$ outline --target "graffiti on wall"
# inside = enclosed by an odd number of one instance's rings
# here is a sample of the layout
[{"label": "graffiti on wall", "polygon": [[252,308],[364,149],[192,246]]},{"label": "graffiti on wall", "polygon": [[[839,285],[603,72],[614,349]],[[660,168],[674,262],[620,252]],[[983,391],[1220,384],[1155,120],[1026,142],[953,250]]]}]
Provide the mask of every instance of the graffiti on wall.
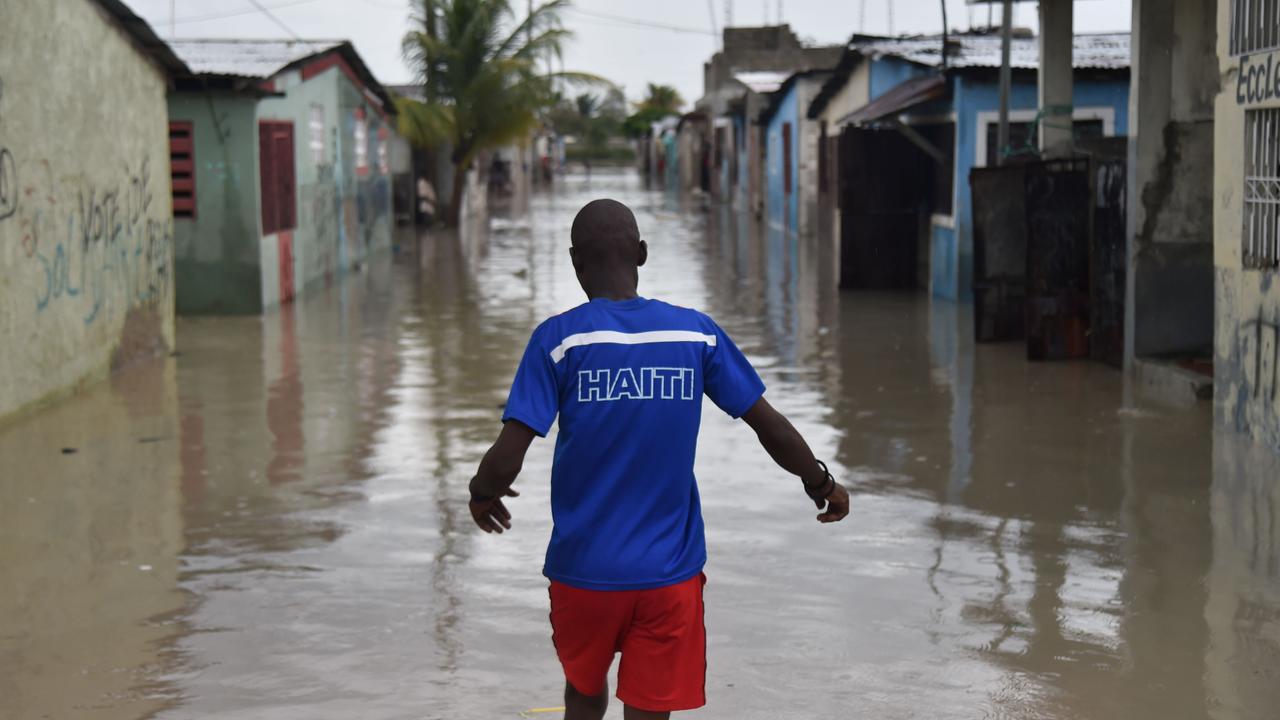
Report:
[{"label": "graffiti on wall", "polygon": [[[19,267],[33,274],[35,290],[29,302],[37,314],[56,304],[77,303],[86,326],[118,309],[122,311],[164,295],[168,289],[172,224],[167,212],[157,213],[165,205],[153,202],[150,158],[143,155],[135,165],[121,167],[114,179],[103,184],[84,175],[56,176],[48,159],[25,160],[6,147],[0,135],[0,218],[20,239]],[[28,182],[18,180],[25,161],[28,171],[21,174]],[[0,78],[0,102],[3,98],[3,82]]]},{"label": "graffiti on wall", "polygon": [[42,312],[57,304],[77,303],[85,325],[164,296],[168,292],[170,248],[172,244],[172,220],[153,213],[148,160],[145,156],[134,169],[124,168],[115,183],[100,184],[81,178],[59,182],[54,179],[48,160],[39,160],[36,183],[21,188],[22,203],[15,211],[22,252],[36,281],[32,301],[35,312]]},{"label": "graffiti on wall", "polygon": [[[18,199],[18,182],[16,164],[10,151],[3,143],[3,138],[0,138],[0,222],[16,214]],[[0,113],[3,113],[3,95],[4,91],[3,78],[0,76]]]},{"label": "graffiti on wall", "polygon": [[1251,362],[1253,370],[1253,398],[1272,402],[1277,399],[1280,386],[1280,315],[1273,321],[1267,321],[1264,313],[1261,308],[1256,318],[1243,324],[1242,329],[1253,341]]},{"label": "graffiti on wall", "polygon": [[34,306],[39,313],[58,303],[77,303],[86,325],[165,295],[169,284],[169,249],[172,244],[172,220],[154,213],[149,158],[144,156],[134,168],[124,167],[115,181],[101,184],[81,177],[60,183],[54,180],[47,161],[42,161],[44,186],[24,187],[23,195],[41,202],[23,205],[19,222],[23,237],[23,249],[37,277]]},{"label": "graffiti on wall", "polygon": [[372,244],[376,236],[376,229],[381,221],[386,218],[389,205],[389,184],[386,176],[379,176],[372,179],[357,182],[357,212],[366,251]]},{"label": "graffiti on wall", "polygon": [[340,239],[338,228],[338,189],[335,179],[335,169],[332,163],[323,163],[317,166],[317,181],[311,189],[310,215],[314,230],[320,265],[327,277],[333,274]]}]

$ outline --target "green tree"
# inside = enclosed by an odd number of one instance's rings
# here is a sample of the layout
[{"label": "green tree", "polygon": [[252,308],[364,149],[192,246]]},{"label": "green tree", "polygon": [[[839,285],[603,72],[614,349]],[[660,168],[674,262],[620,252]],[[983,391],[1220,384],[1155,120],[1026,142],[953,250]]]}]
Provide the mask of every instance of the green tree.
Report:
[{"label": "green tree", "polygon": [[646,98],[638,103],[636,112],[624,120],[622,128],[625,135],[634,138],[647,136],[651,125],[665,117],[679,114],[684,102],[677,90],[671,86],[648,83]]},{"label": "green tree", "polygon": [[640,104],[640,110],[648,109],[663,111],[667,114],[679,114],[684,102],[678,91],[673,86],[650,83],[647,86],[647,93],[645,99]]},{"label": "green tree", "polygon": [[560,14],[569,4],[568,0],[545,0],[521,21],[508,0],[416,0],[411,30],[403,39],[402,48],[407,63],[424,87],[424,100],[398,99],[399,131],[416,146],[434,148],[449,144],[454,172],[454,186],[447,213],[447,222],[457,225],[466,173],[478,153],[523,139],[539,125],[539,112],[554,102],[553,86],[558,78],[571,82],[600,82],[597,77],[581,73],[543,72],[539,61],[561,56],[562,44],[571,36],[561,23]]}]

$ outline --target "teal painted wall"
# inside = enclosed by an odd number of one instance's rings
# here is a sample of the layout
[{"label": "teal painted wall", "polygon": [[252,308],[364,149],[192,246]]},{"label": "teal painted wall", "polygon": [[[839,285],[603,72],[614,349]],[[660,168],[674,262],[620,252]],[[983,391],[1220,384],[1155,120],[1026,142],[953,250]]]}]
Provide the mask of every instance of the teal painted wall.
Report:
[{"label": "teal painted wall", "polygon": [[[254,314],[289,300],[289,285],[294,297],[390,247],[393,222],[389,160],[392,129],[373,104],[339,67],[332,67],[304,80],[297,70],[272,78],[278,96],[260,97],[227,94],[175,93],[169,99],[170,119],[192,121],[195,138],[197,217],[176,222],[178,312],[185,314]],[[259,122],[284,121],[293,124],[295,175],[295,227],[278,233],[264,234],[261,216]],[[357,168],[357,137],[362,137],[366,169]],[[364,132],[357,131],[363,114]]]},{"label": "teal painted wall", "polygon": [[[304,80],[297,71],[276,77],[275,88],[285,96],[264,98],[258,104],[257,120],[290,121],[294,126],[296,197],[296,225],[289,236],[294,292],[299,295],[314,285],[329,282],[338,273],[391,246],[391,207],[390,174],[383,174],[379,145],[389,143],[390,128],[363,94],[337,66]],[[276,234],[261,237],[262,294],[265,308],[282,302],[281,238]],[[365,125],[364,140],[366,171],[362,174],[357,166],[358,110],[363,112]],[[378,137],[385,129],[387,138]]]},{"label": "teal painted wall", "polygon": [[[389,136],[393,129],[388,124],[362,95],[355,86],[336,70],[330,70],[342,80],[338,85],[340,110],[345,132],[342,144],[344,156],[342,179],[344,221],[353,230],[347,234],[347,247],[351,262],[359,262],[372,253],[391,248],[392,220],[391,175],[385,172],[379,147],[389,145]],[[355,130],[357,109],[363,110],[367,124],[367,131],[365,139],[368,162],[367,172],[361,176],[356,167],[356,137]]]},{"label": "teal painted wall", "polygon": [[262,311],[259,246],[259,220],[256,124],[256,97],[221,93],[171,93],[168,104],[170,120],[193,122],[194,156],[196,168],[196,218],[178,218],[174,220],[176,304],[178,314],[250,314]]}]

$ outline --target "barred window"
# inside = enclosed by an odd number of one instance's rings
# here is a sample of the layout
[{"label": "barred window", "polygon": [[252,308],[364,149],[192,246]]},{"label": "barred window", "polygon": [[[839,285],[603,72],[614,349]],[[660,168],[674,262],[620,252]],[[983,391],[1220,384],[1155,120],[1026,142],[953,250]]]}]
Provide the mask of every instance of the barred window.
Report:
[{"label": "barred window", "polygon": [[1280,0],[1233,0],[1231,12],[1230,51],[1232,55],[1246,55],[1280,48]]},{"label": "barred window", "polygon": [[1280,263],[1280,109],[1246,110],[1245,122],[1243,262],[1246,268],[1259,269],[1276,268]]}]

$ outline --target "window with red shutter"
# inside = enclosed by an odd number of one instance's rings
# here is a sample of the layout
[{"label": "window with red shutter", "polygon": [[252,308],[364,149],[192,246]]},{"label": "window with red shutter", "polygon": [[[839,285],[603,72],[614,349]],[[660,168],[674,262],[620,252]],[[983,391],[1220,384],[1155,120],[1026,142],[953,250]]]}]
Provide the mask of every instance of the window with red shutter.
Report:
[{"label": "window with red shutter", "polygon": [[271,234],[296,227],[296,205],[293,126],[292,122],[270,121],[259,121],[259,153],[263,234]]},{"label": "window with red shutter", "polygon": [[196,212],[194,148],[193,126],[191,122],[174,121],[169,124],[171,175],[172,211],[175,218],[195,218]]}]

